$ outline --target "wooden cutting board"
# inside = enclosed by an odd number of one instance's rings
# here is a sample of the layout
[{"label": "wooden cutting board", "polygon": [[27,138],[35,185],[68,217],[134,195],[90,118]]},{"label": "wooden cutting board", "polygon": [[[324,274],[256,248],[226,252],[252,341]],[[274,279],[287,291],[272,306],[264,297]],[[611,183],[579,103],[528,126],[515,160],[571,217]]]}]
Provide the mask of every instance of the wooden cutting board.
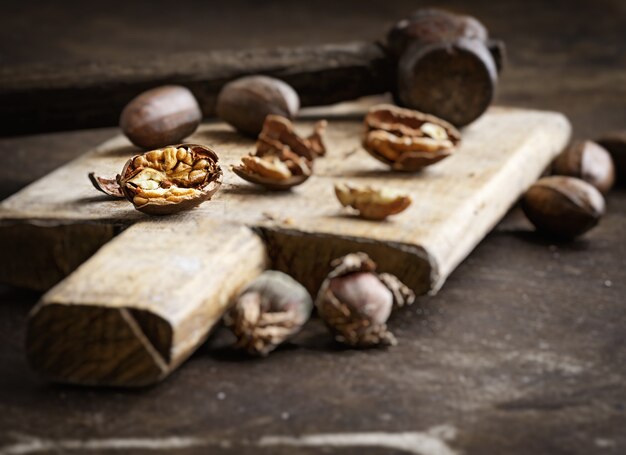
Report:
[{"label": "wooden cutting board", "polygon": [[[267,192],[244,181],[231,172],[229,167],[254,148],[254,142],[242,138],[221,123],[204,124],[187,142],[211,144],[219,155],[225,173],[223,186],[212,200],[189,212],[154,219],[137,211],[126,201],[109,199],[94,190],[86,175],[91,171],[114,176],[136,150],[120,135],[25,188],[0,204],[0,282],[46,290],[59,281],[43,298],[30,315],[26,349],[33,368],[54,380],[86,384],[134,386],[155,383],[169,374],[202,343],[240,287],[269,266],[290,273],[314,294],[329,268],[329,260],[352,251],[366,251],[378,264],[381,271],[393,273],[419,294],[435,292],[566,144],[571,133],[567,118],[557,113],[495,107],[476,122],[463,130],[463,144],[453,156],[417,174],[393,173],[361,149],[361,116],[329,117],[328,156],[316,162],[315,176],[289,193]],[[358,219],[340,206],[333,193],[333,183],[341,181],[398,188],[409,192],[415,201],[406,211],[381,223]],[[311,130],[314,118],[298,121],[297,128],[305,135]]]}]

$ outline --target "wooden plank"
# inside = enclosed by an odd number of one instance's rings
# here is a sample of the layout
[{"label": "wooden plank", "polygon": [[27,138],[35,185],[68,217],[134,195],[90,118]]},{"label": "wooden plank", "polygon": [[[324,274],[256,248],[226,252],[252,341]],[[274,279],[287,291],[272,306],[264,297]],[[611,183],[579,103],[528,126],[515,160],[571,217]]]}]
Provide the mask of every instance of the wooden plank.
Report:
[{"label": "wooden plank", "polygon": [[[325,272],[325,267],[306,267],[296,253],[304,241],[337,246],[326,250],[330,256],[357,247],[372,252],[388,268],[404,277],[421,293],[437,289],[456,266],[502,216],[519,195],[541,172],[568,139],[570,130],[567,120],[561,114],[493,107],[486,116],[464,130],[464,141],[456,154],[419,174],[392,173],[360,149],[361,123],[355,120],[338,118],[332,120],[328,132],[329,156],[317,162],[314,177],[290,193],[270,193],[259,190],[238,178],[228,168],[254,147],[253,141],[242,139],[223,124],[204,124],[190,140],[211,144],[219,153],[225,172],[224,184],[213,200],[193,211],[169,218],[173,220],[218,219],[258,227],[272,247],[270,254],[283,269],[294,267],[290,271],[314,290]],[[126,158],[136,152],[123,137],[116,137],[82,157],[46,176],[0,204],[0,224],[4,227],[3,242],[16,244],[10,259],[0,265],[0,281],[14,283],[16,279],[9,269],[28,269],[34,258],[51,249],[49,243],[39,244],[36,240],[21,243],[12,233],[13,227],[18,234],[24,222],[44,231],[50,226],[93,223],[126,226],[147,218],[124,201],[111,200],[96,193],[86,178],[87,173],[94,170],[112,175],[119,171]],[[333,184],[337,180],[402,188],[413,195],[414,203],[406,212],[380,224],[348,216],[340,207],[333,194]],[[389,253],[396,251],[413,258],[416,269],[394,264]],[[304,121],[298,125],[306,133],[313,123]],[[292,253],[288,254],[287,240],[295,241]],[[40,282],[38,288],[55,284],[50,282]]]},{"label": "wooden plank", "polygon": [[100,252],[46,294],[32,312],[29,321],[27,337],[27,352],[31,365],[45,377],[65,382],[96,385],[139,386],[155,383],[170,373],[204,341],[236,292],[265,269],[265,249],[260,239],[245,227],[204,219],[189,224],[157,219],[129,228],[122,236],[103,247]]},{"label": "wooden plank", "polygon": [[303,106],[324,105],[368,95],[386,93],[392,85],[396,65],[378,43],[352,42],[350,43],[287,48],[179,53],[122,64],[100,62],[56,67],[44,66],[0,67],[0,135],[9,135],[48,131],[117,125],[120,113],[125,105],[134,97],[143,91],[164,84],[180,84],[188,87],[198,100],[205,116],[214,116],[216,98],[222,86],[232,79],[251,74],[264,74],[278,77],[293,86],[300,96]]},{"label": "wooden plank", "polygon": [[[316,162],[315,176],[290,193],[265,192],[240,180],[226,168],[254,147],[254,142],[242,139],[222,124],[206,124],[189,140],[211,144],[219,153],[226,172],[223,187],[211,201],[190,212],[154,219],[135,211],[127,202],[99,197],[85,177],[90,170],[114,174],[134,151],[123,137],[114,138],[92,152],[48,175],[2,203],[0,213],[7,243],[18,240],[22,226],[97,225],[132,225],[42,298],[30,318],[27,342],[30,361],[37,370],[56,380],[91,384],[136,386],[155,382],[166,376],[200,344],[241,285],[261,271],[266,253],[263,238],[272,267],[285,270],[315,293],[332,258],[356,250],[368,252],[385,272],[394,273],[418,293],[435,292],[457,266],[537,177],[567,142],[570,132],[568,121],[560,114],[493,107],[488,114],[464,130],[464,142],[456,154],[419,174],[392,173],[360,149],[361,122],[350,119],[331,119],[328,135],[329,156]],[[333,183],[343,180],[404,189],[415,199],[409,210],[384,222],[364,221],[346,213],[333,196]],[[19,262],[48,249],[28,241],[28,253],[10,259]],[[303,133],[311,128],[312,121],[298,124]],[[0,270],[3,280],[13,277],[7,270]]]}]

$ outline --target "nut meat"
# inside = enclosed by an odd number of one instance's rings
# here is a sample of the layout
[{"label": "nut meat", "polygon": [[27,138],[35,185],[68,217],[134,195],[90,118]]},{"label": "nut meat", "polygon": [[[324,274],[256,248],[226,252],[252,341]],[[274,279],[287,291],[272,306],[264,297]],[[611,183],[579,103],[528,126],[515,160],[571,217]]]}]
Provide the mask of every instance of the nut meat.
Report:
[{"label": "nut meat", "polygon": [[403,211],[411,204],[412,200],[410,196],[395,190],[386,189],[377,189],[369,186],[359,187],[347,184],[335,184],[335,193],[341,204],[345,207],[351,207],[357,210],[362,218],[373,220],[382,220],[391,215],[399,213]]},{"label": "nut meat", "polygon": [[366,131],[362,146],[375,158],[390,166],[395,170],[406,171],[417,171],[450,156],[460,141],[461,136],[458,130],[447,122],[436,117],[421,112],[389,105],[379,105],[370,109],[365,119]]},{"label": "nut meat", "polygon": [[256,153],[242,157],[242,163],[233,167],[233,171],[242,178],[248,181],[273,190],[286,190],[307,180],[312,173],[313,161],[317,158],[325,154],[325,147],[322,140],[322,135],[326,126],[326,121],[320,121],[315,125],[313,134],[307,138],[301,138],[294,132],[292,123],[285,117],[271,115],[266,118],[264,126],[256,145]]},{"label": "nut meat", "polygon": [[331,264],[333,269],[323,283],[316,299],[316,307],[319,314],[335,337],[336,341],[354,347],[370,347],[396,344],[396,340],[385,324],[394,306],[399,307],[413,303],[415,297],[412,291],[391,274],[375,274],[376,264],[364,253],[354,253],[334,260]]},{"label": "nut meat", "polygon": [[151,151],[136,156],[127,161],[119,178],[119,183],[122,190],[127,199],[132,202],[136,209],[148,214],[159,215],[175,213],[192,208],[211,198],[221,185],[222,171],[218,164],[218,158],[214,151],[204,145],[188,144],[181,144]]}]

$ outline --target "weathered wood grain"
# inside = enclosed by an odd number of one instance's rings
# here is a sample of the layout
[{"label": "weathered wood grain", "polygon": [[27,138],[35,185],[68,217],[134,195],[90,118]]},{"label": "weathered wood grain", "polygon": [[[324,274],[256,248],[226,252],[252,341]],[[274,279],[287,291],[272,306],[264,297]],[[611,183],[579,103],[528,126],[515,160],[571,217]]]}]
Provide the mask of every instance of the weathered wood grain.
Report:
[{"label": "weathered wood grain", "polygon": [[49,379],[72,383],[120,386],[141,386],[155,383],[167,375],[191,354],[204,340],[240,287],[258,275],[266,266],[265,248],[259,238],[245,227],[212,220],[201,220],[183,224],[166,220],[155,220],[132,227],[119,238],[111,242],[64,281],[49,291],[32,311],[27,331],[27,354],[33,368]]},{"label": "weathered wood grain", "polygon": [[396,66],[379,44],[365,42],[314,46],[233,51],[189,52],[125,63],[105,63],[52,67],[48,66],[0,67],[0,135],[8,135],[117,125],[122,108],[133,98],[145,90],[165,84],[179,84],[188,87],[198,100],[205,117],[214,115],[217,95],[224,84],[235,78],[252,74],[264,74],[278,77],[293,86],[299,94],[302,106],[323,105],[388,91],[392,84]]},{"label": "weathered wood grain", "polygon": [[[268,242],[272,244],[271,255],[285,267],[294,267],[290,272],[314,289],[324,276],[329,259],[349,249],[359,248],[370,251],[385,266],[405,279],[420,293],[437,289],[454,268],[502,216],[523,190],[531,184],[569,138],[569,124],[560,114],[502,108],[493,108],[490,112],[463,132],[463,144],[454,156],[417,174],[390,173],[385,166],[369,157],[360,147],[361,123],[356,120],[338,118],[331,121],[328,133],[328,157],[316,162],[315,176],[289,193],[266,192],[245,182],[227,169],[253,148],[253,142],[241,138],[222,124],[206,124],[188,140],[211,144],[218,152],[225,171],[224,185],[212,201],[191,212],[169,218],[173,220],[220,219],[259,228]],[[118,137],[34,183],[0,204],[0,221],[6,225],[29,223],[36,225],[47,224],[89,223],[129,225],[148,218],[123,201],[106,199],[94,191],[86,177],[88,172],[96,170],[105,175],[113,175],[118,172],[127,157],[136,152],[123,137]],[[356,218],[340,207],[333,193],[333,184],[336,180],[401,188],[413,195],[414,203],[407,211],[384,222],[372,222]],[[329,246],[315,253],[329,255],[305,273],[308,256],[297,254],[298,244],[305,241]],[[49,249],[44,245],[16,241],[16,248],[23,244],[22,261]],[[402,261],[394,262],[393,251],[413,257],[412,267]],[[295,238],[294,253],[287,254],[286,242]],[[302,122],[299,127],[304,133],[311,129],[312,122]],[[11,283],[11,278],[0,269],[0,281]],[[4,239],[11,243],[11,232],[7,226]]]},{"label": "weathered wood grain", "polygon": [[[135,150],[120,136],[36,182],[0,204],[0,220],[5,226],[5,243],[15,242],[13,252],[24,251],[11,259],[24,262],[14,269],[27,269],[27,264],[43,264],[54,235],[37,236],[36,229],[71,225],[130,226],[46,295],[31,314],[26,345],[32,365],[46,376],[59,381],[90,384],[135,386],[153,383],[165,377],[201,343],[239,287],[262,270],[267,247],[271,265],[291,274],[314,294],[328,271],[329,260],[352,251],[367,251],[383,271],[393,273],[418,293],[436,292],[450,274],[567,143],[571,128],[561,114],[493,107],[488,114],[463,131],[463,144],[453,156],[417,174],[394,173],[360,149],[361,121],[342,117],[331,119],[328,132],[328,155],[316,162],[315,176],[289,193],[266,192],[241,180],[227,169],[255,146],[253,142],[239,137],[222,124],[205,124],[189,141],[209,144],[218,152],[225,171],[224,184],[213,200],[192,211],[163,218],[152,218],[134,210],[127,201],[99,197],[86,177],[90,170],[113,176]],[[365,221],[345,212],[334,196],[333,183],[347,181],[402,189],[412,195],[415,203],[406,211],[384,222]],[[35,238],[20,242],[23,224],[32,224]],[[313,122],[304,120],[297,125],[304,134],[312,127]],[[0,268],[0,278],[8,282],[15,274]]]}]

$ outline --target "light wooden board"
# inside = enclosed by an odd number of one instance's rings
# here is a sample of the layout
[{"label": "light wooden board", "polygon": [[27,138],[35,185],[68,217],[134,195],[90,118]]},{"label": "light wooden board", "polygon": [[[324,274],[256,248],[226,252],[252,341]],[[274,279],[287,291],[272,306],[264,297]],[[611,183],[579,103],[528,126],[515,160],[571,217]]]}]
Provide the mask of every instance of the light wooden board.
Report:
[{"label": "light wooden board", "polygon": [[[5,256],[0,274],[2,281],[42,288],[50,285],[113,236],[119,227],[131,226],[44,297],[31,319],[29,351],[36,368],[58,379],[79,382],[128,385],[153,382],[165,376],[199,344],[217,318],[212,309],[221,308],[243,282],[232,274],[250,277],[259,270],[261,253],[248,237],[253,230],[262,237],[272,267],[287,271],[315,293],[333,258],[351,251],[367,251],[379,264],[380,270],[396,274],[419,294],[436,291],[454,269],[496,223],[564,146],[570,137],[570,124],[560,113],[495,108],[463,131],[463,144],[453,156],[417,174],[392,173],[360,149],[362,126],[359,119],[332,118],[327,134],[328,156],[316,162],[315,176],[289,193],[268,193],[241,180],[228,169],[255,146],[252,141],[243,140],[223,124],[204,124],[189,141],[210,144],[218,151],[225,173],[224,184],[213,200],[193,211],[164,218],[151,218],[134,210],[128,202],[108,200],[94,191],[86,177],[90,171],[114,175],[135,151],[122,136],[115,138],[33,184],[0,204],[0,246]],[[88,348],[62,352],[69,339],[82,339],[80,333],[57,334],[61,339],[54,349],[40,334],[63,318],[64,308],[85,308],[85,316],[71,316],[101,321],[89,314],[96,309],[123,311],[109,325],[130,324],[128,333],[144,333],[140,344],[160,353],[165,364],[152,369],[159,374],[139,374],[131,380],[119,374],[121,360],[111,353],[106,371],[77,367],[95,355]],[[334,199],[333,182],[346,181],[405,189],[415,201],[407,211],[384,222],[364,221],[351,215]],[[202,336],[187,336],[186,318],[198,313],[213,315],[202,319]],[[167,329],[155,330],[140,317],[128,318],[138,313],[156,315]],[[198,265],[192,273],[208,279],[193,279],[177,272],[184,262]],[[222,247],[230,232],[244,247],[238,250]],[[223,288],[209,278],[230,270]],[[118,352],[101,336],[101,352]],[[297,128],[306,134],[314,122],[301,121]],[[44,269],[48,263],[59,264],[49,276]],[[71,358],[74,368],[60,367]],[[208,238],[222,239],[212,247]],[[46,362],[54,351],[56,363]],[[66,252],[78,250],[71,259]]]}]

